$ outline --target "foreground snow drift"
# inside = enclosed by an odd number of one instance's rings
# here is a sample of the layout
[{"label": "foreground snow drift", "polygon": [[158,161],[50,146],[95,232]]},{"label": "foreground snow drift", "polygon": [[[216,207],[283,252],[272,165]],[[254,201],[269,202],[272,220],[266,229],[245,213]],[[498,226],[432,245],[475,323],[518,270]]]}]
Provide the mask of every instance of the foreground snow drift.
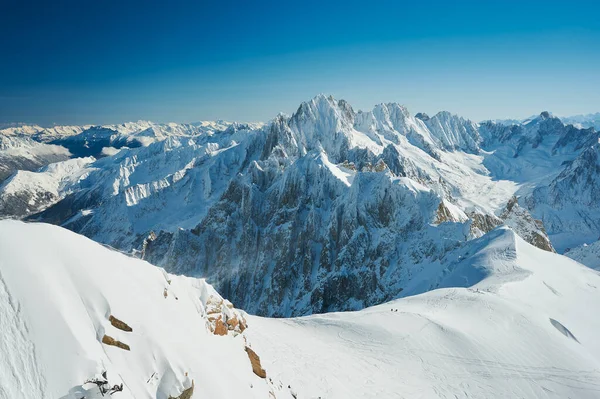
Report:
[{"label": "foreground snow drift", "polygon": [[289,319],[268,319],[246,315],[250,327],[241,332],[213,322],[244,317],[202,280],[170,275],[160,269],[110,250],[83,237],[54,226],[0,220],[0,398],[96,399],[102,397],[96,385],[83,383],[106,372],[110,386],[123,384],[123,391],[114,393],[113,398],[177,398],[194,384],[193,398],[526,398],[597,398],[600,394],[600,319],[600,274],[565,257],[530,246],[508,228],[499,228],[447,255],[455,259],[429,286],[439,289],[356,312],[336,313]]},{"label": "foreground snow drift", "polygon": [[[165,399],[178,396],[194,382],[196,398],[267,398],[273,389],[269,382],[254,375],[248,355],[244,350],[244,337],[231,331],[223,337],[212,334],[209,319],[215,316],[214,305],[223,299],[203,280],[168,275],[161,269],[105,248],[83,237],[58,227],[40,224],[26,224],[14,221],[0,221],[0,377],[0,399],[73,399],[101,397],[98,387],[83,382],[106,371],[110,386],[123,384],[123,391],[113,394],[117,398],[150,398]],[[134,331],[128,332],[114,326],[109,320],[112,316],[127,324]],[[127,345],[130,350],[104,344],[106,336]],[[224,306],[223,311],[237,314],[236,310]]]},{"label": "foreground snow drift", "polygon": [[271,376],[287,381],[300,392],[298,397],[352,398],[600,398],[600,343],[597,338],[600,330],[600,274],[564,257],[532,247],[508,229],[498,229],[474,242],[470,256],[447,273],[447,277],[438,283],[443,287],[473,285],[469,288],[444,288],[413,297],[398,300],[357,312],[337,313],[290,319],[271,319],[251,317],[248,339],[262,356],[263,364]]}]

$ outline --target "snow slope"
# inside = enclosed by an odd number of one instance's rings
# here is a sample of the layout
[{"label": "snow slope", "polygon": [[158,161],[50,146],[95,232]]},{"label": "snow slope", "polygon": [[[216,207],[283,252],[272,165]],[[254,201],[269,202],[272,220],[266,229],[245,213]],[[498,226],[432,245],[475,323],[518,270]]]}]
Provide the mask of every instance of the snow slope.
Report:
[{"label": "snow slope", "polygon": [[53,162],[58,162],[68,159],[71,155],[69,151],[65,148],[60,146],[47,144],[35,141],[28,137],[5,135],[0,132],[0,183],[17,170],[21,170],[32,171]]},{"label": "snow slope", "polygon": [[[193,398],[552,398],[597,398],[600,391],[600,342],[596,339],[600,321],[595,315],[600,311],[600,274],[561,255],[535,248],[504,226],[447,253],[451,260],[434,280],[430,270],[424,270],[419,278],[432,284],[434,290],[355,312],[325,314],[289,319],[271,319],[245,315],[249,327],[240,334],[231,331],[223,336],[213,335],[210,322],[215,300],[222,304],[218,316],[243,318],[243,313],[231,308],[205,280],[170,275],[161,269],[106,248],[83,237],[54,225],[0,221],[0,379],[0,399],[58,398],[63,399],[100,399],[99,389],[85,381],[105,371],[111,385],[123,383],[123,390],[111,397],[169,399],[194,386]],[[268,378],[263,379],[254,374],[244,347],[248,344],[259,356]],[[101,343],[105,334],[130,346],[130,351]],[[134,329],[130,333],[117,328],[108,319],[113,315]]]},{"label": "snow slope", "polygon": [[71,159],[61,162],[51,164],[36,172],[24,171],[20,170],[0,184],[0,217],[7,216],[24,216],[38,211],[58,201],[78,188],[79,183],[86,178],[90,170],[85,168],[95,160],[91,157]]},{"label": "snow slope", "polygon": [[[244,349],[243,336],[230,333],[224,336],[213,335],[209,325],[209,304],[222,299],[204,280],[170,275],[163,270],[106,248],[84,237],[52,225],[26,223],[0,220],[0,392],[0,399],[92,399],[101,397],[97,387],[83,382],[106,371],[110,385],[123,384],[123,392],[115,393],[114,398],[148,398],[165,399],[177,396],[194,382],[194,397],[219,398],[268,398],[272,391],[279,398],[291,397],[271,382],[253,375],[250,361]],[[101,343],[105,334],[130,346],[130,351]],[[111,315],[128,324],[134,331],[126,332],[113,326],[108,320]],[[223,305],[222,314],[242,316],[237,311]]]},{"label": "snow slope", "polygon": [[600,343],[597,338],[600,321],[595,315],[600,311],[600,274],[565,257],[533,247],[506,228],[499,228],[472,242],[459,253],[464,259],[448,269],[445,277],[439,280],[440,289],[355,312],[334,313],[289,319],[270,319],[253,316],[248,321],[255,327],[248,331],[248,339],[262,356],[264,366],[271,375],[289,382],[302,398],[598,398],[600,394]]}]

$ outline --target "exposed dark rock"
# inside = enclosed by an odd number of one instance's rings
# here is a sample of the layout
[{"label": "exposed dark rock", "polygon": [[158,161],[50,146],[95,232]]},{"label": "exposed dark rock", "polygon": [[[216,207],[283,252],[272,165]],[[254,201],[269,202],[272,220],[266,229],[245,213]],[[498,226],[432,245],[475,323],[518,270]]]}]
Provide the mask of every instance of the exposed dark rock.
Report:
[{"label": "exposed dark rock", "polygon": [[129,351],[130,351],[130,347],[126,344],[119,341],[107,335],[104,335],[102,339],[102,343],[107,344],[105,345],[115,346],[122,349]]},{"label": "exposed dark rock", "polygon": [[127,332],[131,332],[133,331],[131,327],[124,322],[118,319],[112,315],[110,315],[109,320],[112,326],[123,331]]}]

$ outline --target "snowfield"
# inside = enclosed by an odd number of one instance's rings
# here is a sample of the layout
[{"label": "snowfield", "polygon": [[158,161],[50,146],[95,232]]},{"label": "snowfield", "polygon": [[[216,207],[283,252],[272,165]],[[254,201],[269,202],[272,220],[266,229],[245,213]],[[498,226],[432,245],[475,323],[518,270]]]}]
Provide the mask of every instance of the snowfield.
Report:
[{"label": "snowfield", "polygon": [[[531,246],[506,227],[500,227],[456,250],[458,259],[436,282],[440,289],[354,312],[328,314],[288,319],[271,319],[245,315],[249,326],[240,334],[213,335],[209,324],[211,303],[222,298],[203,280],[167,274],[161,269],[106,248],[83,237],[56,226],[0,220],[0,333],[0,399],[36,398],[85,399],[102,397],[95,385],[83,383],[105,371],[111,386],[123,383],[123,391],[112,395],[116,398],[175,398],[194,384],[193,398],[595,398],[600,396],[600,318],[600,274],[566,257]],[[249,345],[260,357],[268,378],[262,379],[254,374],[244,346]],[[130,351],[101,343],[105,334],[130,346]],[[128,324],[134,331],[128,332],[116,328],[109,320],[111,315]],[[225,306],[222,310],[243,317],[243,313]]]},{"label": "snowfield", "polygon": [[457,269],[450,270],[440,289],[355,312],[335,313],[288,319],[249,318],[248,340],[262,356],[263,364],[270,375],[302,388],[300,397],[347,398],[600,398],[600,343],[597,338],[600,322],[600,274],[565,257],[533,247],[506,228],[499,228],[478,240],[479,249]]},{"label": "snowfield", "polygon": [[[102,397],[97,387],[83,382],[106,371],[110,386],[123,384],[123,391],[114,394],[114,398],[149,398],[164,399],[176,397],[194,382],[196,398],[269,398],[269,392],[279,389],[253,374],[242,335],[215,336],[207,326],[207,303],[210,297],[221,299],[211,286],[202,280],[169,275],[161,269],[103,247],[84,237],[55,226],[0,220],[0,388],[0,399],[93,399]],[[130,351],[101,343],[105,334],[130,346]],[[134,330],[129,333],[116,328],[108,321],[111,315],[128,324]],[[279,393],[276,397],[289,397]]]}]

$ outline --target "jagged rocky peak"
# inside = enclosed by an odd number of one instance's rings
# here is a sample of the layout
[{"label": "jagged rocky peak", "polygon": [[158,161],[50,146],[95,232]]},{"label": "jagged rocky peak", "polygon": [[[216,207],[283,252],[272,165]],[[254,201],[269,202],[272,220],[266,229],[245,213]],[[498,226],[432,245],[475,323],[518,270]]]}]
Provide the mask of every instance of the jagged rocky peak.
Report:
[{"label": "jagged rocky peak", "polygon": [[550,112],[546,111],[542,111],[540,114],[540,117],[543,119],[547,119],[551,118],[551,116]]},{"label": "jagged rocky peak", "polygon": [[298,109],[289,120],[288,124],[293,134],[294,142],[298,145],[301,156],[315,149],[323,148],[336,162],[341,162],[346,156],[346,152],[352,145],[352,138],[354,134],[354,123],[355,113],[350,105],[344,100],[337,101],[331,96],[327,96],[320,94],[310,101],[302,103]]},{"label": "jagged rocky peak", "polygon": [[482,140],[479,133],[477,124],[471,121],[458,116],[446,111],[441,111],[424,122],[433,135],[439,143],[442,148],[446,150],[462,150],[467,152],[478,153],[480,149],[480,144]]},{"label": "jagged rocky peak", "polygon": [[541,249],[552,252],[556,252],[546,232],[542,221],[534,219],[528,211],[519,205],[517,196],[513,196],[508,202],[500,216],[504,223],[510,227],[522,238],[529,243]]},{"label": "jagged rocky peak", "polygon": [[292,115],[291,120],[298,125],[302,125],[308,121],[318,121],[324,119],[333,120],[342,124],[344,123],[348,123],[352,124],[355,113],[349,103],[344,100],[336,101],[333,96],[327,96],[323,94],[320,94],[309,101],[302,103],[296,112]]},{"label": "jagged rocky peak", "polygon": [[382,124],[386,124],[391,130],[395,130],[402,134],[406,135],[412,126],[415,125],[415,121],[406,107],[396,103],[389,103],[376,105],[372,111],[378,121]]},{"label": "jagged rocky peak", "polygon": [[420,112],[416,114],[415,117],[423,121],[427,121],[431,118],[430,117],[427,113],[424,113]]}]

